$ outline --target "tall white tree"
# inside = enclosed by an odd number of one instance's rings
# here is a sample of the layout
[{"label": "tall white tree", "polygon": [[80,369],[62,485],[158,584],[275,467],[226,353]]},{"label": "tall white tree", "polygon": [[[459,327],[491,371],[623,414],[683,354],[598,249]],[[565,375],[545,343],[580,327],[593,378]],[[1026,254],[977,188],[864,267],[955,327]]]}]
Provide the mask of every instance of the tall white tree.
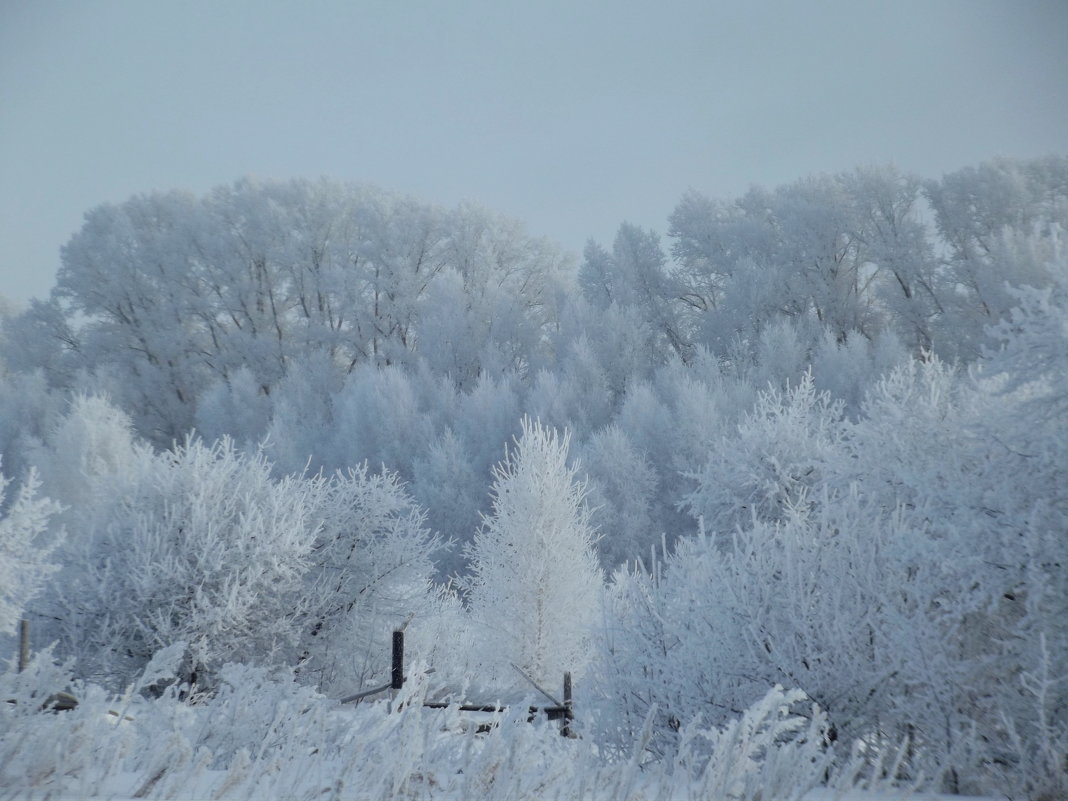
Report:
[{"label": "tall white tree", "polygon": [[502,679],[518,678],[508,665],[512,663],[538,681],[555,687],[565,670],[579,675],[588,661],[590,632],[597,615],[602,576],[594,549],[595,533],[585,501],[586,489],[567,459],[570,437],[524,417],[521,435],[494,471],[493,509],[476,535],[471,548],[472,574],[469,599],[472,617],[483,634],[484,663]]}]

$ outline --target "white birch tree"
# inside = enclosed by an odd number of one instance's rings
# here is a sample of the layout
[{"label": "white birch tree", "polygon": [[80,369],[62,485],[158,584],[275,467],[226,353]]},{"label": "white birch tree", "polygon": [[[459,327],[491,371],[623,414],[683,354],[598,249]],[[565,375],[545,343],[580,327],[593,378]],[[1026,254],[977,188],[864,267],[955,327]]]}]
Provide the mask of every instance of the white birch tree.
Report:
[{"label": "white birch tree", "polygon": [[486,666],[501,679],[519,676],[508,667],[510,662],[544,685],[557,686],[564,672],[581,673],[588,658],[588,637],[597,614],[602,578],[594,548],[595,534],[589,509],[585,503],[586,487],[567,460],[570,437],[524,417],[521,436],[494,470],[492,515],[486,517],[471,546],[472,574],[469,599],[472,617],[481,630]]}]

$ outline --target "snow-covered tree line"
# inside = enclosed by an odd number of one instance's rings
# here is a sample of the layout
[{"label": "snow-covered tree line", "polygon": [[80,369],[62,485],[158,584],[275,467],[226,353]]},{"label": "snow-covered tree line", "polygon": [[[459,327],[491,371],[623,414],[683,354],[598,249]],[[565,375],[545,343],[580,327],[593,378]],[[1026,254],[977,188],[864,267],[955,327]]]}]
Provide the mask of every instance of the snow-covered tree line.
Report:
[{"label": "snow-covered tree line", "polygon": [[445,670],[521,682],[512,666],[554,685],[562,668],[583,676],[591,730],[607,754],[641,739],[655,755],[678,749],[694,716],[725,726],[777,685],[805,691],[844,743],[861,742],[872,760],[907,743],[901,777],[926,775],[959,792],[1063,785],[1068,711],[1068,491],[1068,253],[1068,158],[1000,160],[925,182],[886,167],[813,178],[727,202],[687,193],[671,217],[667,252],[656,234],[624,223],[610,250],[591,242],[579,267],[516,223],[469,206],[447,211],[371,189],[330,183],[236,184],[201,198],[167,192],[94,209],[66,248],[53,297],[3,321],[0,444],[6,478],[1,549],[18,568],[0,596],[0,625],[27,612],[88,679],[125,682],[164,647],[183,642],[182,678],[210,688],[227,661],[288,666],[305,682],[335,694],[381,681],[389,629],[408,619],[414,650]]},{"label": "snow-covered tree line", "polygon": [[[787,324],[809,355],[825,335],[839,343],[893,336],[915,355],[926,349],[946,359],[975,360],[985,344],[983,330],[1002,319],[1015,303],[1006,286],[1049,286],[1051,260],[1068,215],[1068,159],[1053,157],[1029,162],[997,160],[926,182],[887,167],[812,177],[770,191],[758,188],[731,202],[688,192],[670,217],[670,259],[656,233],[623,223],[610,250],[591,241],[577,272],[556,247],[527,235],[520,224],[466,204],[450,211],[367,187],[329,182],[236,183],[199,198],[182,192],[156,193],[93,209],[65,248],[53,296],[5,323],[8,368],[20,372],[42,369],[52,387],[104,389],[133,419],[139,433],[162,446],[224,413],[226,394],[256,411],[247,433],[261,433],[278,385],[314,360],[325,374],[303,373],[330,388],[362,365],[428,371],[469,392],[481,378],[518,378],[529,388],[542,370],[584,381],[582,362],[593,361],[605,375],[597,377],[617,406],[629,383],[675,358],[690,363],[702,349],[741,370],[758,361],[769,330]],[[588,391],[586,414],[597,415],[596,391]]]},{"label": "snow-covered tree line", "polygon": [[163,446],[189,430],[222,389],[268,398],[282,378],[314,356],[342,376],[358,365],[414,365],[416,353],[426,352],[428,362],[463,387],[483,373],[524,372],[537,368],[544,329],[552,322],[562,255],[545,241],[529,238],[518,224],[468,205],[449,211],[375,189],[327,182],[256,183],[247,179],[199,198],[178,191],[137,196],[120,205],[103,205],[87,212],[83,227],[62,250],[62,263],[51,299],[35,306],[8,328],[13,367],[44,369],[53,385],[73,387],[89,372],[133,418],[140,433]]}]

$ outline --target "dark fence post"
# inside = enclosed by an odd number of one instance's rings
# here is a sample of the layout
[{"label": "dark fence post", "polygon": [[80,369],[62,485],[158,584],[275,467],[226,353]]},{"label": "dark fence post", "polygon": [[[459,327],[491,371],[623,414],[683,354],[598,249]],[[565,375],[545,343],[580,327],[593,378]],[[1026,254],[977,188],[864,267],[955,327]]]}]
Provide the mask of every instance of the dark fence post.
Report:
[{"label": "dark fence post", "polygon": [[392,656],[391,689],[398,690],[402,688],[404,680],[403,672],[404,654],[404,632],[400,630],[393,631],[392,648]]},{"label": "dark fence post", "polygon": [[572,678],[570,672],[565,672],[563,684],[563,701],[564,709],[561,726],[561,735],[570,738],[572,734],[570,725],[574,718],[572,694]]},{"label": "dark fence post", "polygon": [[29,621],[23,618],[20,622],[19,655],[18,658],[18,672],[23,672],[29,664],[30,644]]}]

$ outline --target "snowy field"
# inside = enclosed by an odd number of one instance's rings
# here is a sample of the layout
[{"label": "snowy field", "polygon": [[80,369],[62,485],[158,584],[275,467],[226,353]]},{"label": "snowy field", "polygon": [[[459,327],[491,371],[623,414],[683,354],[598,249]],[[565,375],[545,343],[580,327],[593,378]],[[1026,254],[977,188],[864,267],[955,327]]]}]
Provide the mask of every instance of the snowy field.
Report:
[{"label": "snowy field", "polygon": [[[904,750],[880,760],[840,758],[838,768],[828,776],[833,753],[819,737],[827,722],[796,693],[775,689],[737,720],[722,728],[685,727],[671,757],[653,762],[646,753],[653,715],[629,753],[601,754],[576,721],[577,737],[561,738],[558,723],[539,720],[528,724],[524,704],[518,713],[471,714],[452,707],[442,710],[422,708],[428,689],[425,675],[389,699],[346,706],[256,670],[235,666],[224,671],[222,689],[214,697],[190,706],[170,692],[151,702],[139,697],[137,684],[118,699],[90,686],[79,686],[83,701],[72,712],[40,712],[37,687],[60,676],[45,660],[36,660],[26,673],[3,676],[3,691],[16,696],[4,708],[0,749],[0,799],[67,799],[124,801],[128,799],[518,799],[735,799],[739,801],[822,801],[940,797],[908,790],[924,784],[923,777],[902,780]],[[156,660],[139,684],[157,680],[166,673],[164,660]]]}]

